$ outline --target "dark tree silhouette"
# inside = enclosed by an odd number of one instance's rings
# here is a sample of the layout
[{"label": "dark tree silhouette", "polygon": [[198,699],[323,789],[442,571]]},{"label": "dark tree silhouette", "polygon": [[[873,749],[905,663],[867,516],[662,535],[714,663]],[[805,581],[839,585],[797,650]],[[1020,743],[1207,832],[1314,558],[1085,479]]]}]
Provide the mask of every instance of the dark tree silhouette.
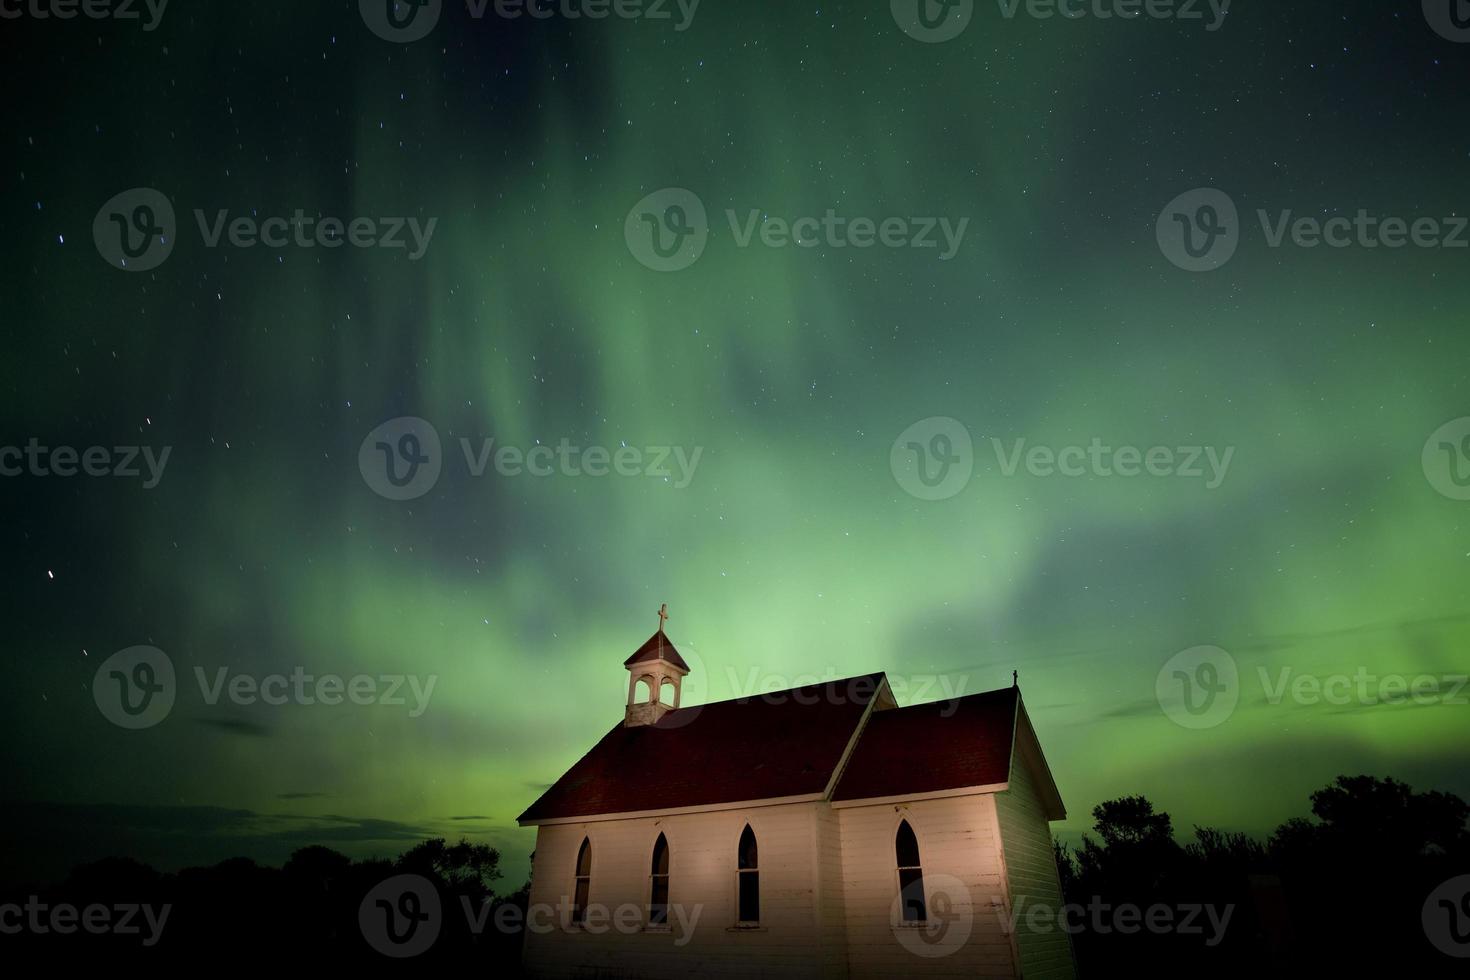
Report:
[{"label": "dark tree silhouette", "polygon": [[[1187,977],[1361,974],[1424,977],[1451,975],[1464,964],[1433,948],[1420,917],[1427,898],[1441,883],[1470,872],[1469,806],[1453,794],[1414,791],[1402,782],[1365,776],[1344,776],[1311,795],[1311,816],[1287,820],[1264,841],[1210,827],[1194,827],[1191,839],[1179,842],[1169,814],[1141,795],[1106,801],[1093,809],[1094,826],[1075,851],[1058,843],[1055,850],[1065,901],[1082,912],[1066,919],[1082,976]],[[124,960],[153,968],[202,970],[256,963],[372,969],[386,963],[365,937],[358,911],[379,884],[401,874],[421,875],[437,893],[443,916],[433,945],[413,965],[517,976],[529,884],[504,897],[493,890],[502,876],[499,851],[489,845],[432,838],[396,857],[355,860],[324,846],[301,847],[278,869],[240,858],[166,875],[129,858],[112,858],[78,867],[56,887],[0,889],[0,903],[26,904],[31,895],[48,904],[170,907],[160,942],[145,944],[140,935],[24,931],[3,937],[7,953],[43,956],[48,963],[81,961],[111,967]],[[1133,929],[1119,928],[1127,906],[1134,907]],[[1214,909],[1214,919],[1195,913],[1184,928],[1189,909]],[[1014,928],[1032,928],[1021,915]]]},{"label": "dark tree silhouette", "polygon": [[1176,910],[1198,904],[1231,911],[1220,941],[1145,928],[1129,935],[1089,923],[1072,938],[1082,975],[1177,973],[1187,963],[1190,976],[1381,970],[1425,976],[1450,975],[1456,963],[1432,946],[1420,918],[1423,901],[1438,884],[1470,870],[1470,806],[1456,796],[1438,792],[1417,793],[1401,782],[1367,776],[1343,776],[1311,796],[1313,818],[1293,818],[1280,825],[1264,844],[1244,834],[1196,826],[1193,841],[1181,846],[1174,839],[1170,816],[1142,797],[1126,797],[1094,807],[1096,839],[1086,834],[1078,851],[1056,846],[1059,872],[1066,900],[1079,906],[1164,903]]}]

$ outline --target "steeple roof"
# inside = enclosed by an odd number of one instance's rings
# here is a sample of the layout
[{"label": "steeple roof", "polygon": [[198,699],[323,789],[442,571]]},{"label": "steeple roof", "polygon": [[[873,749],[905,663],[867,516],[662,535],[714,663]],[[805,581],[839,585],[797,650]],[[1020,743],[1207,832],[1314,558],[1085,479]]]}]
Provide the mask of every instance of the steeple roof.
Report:
[{"label": "steeple roof", "polygon": [[625,661],[624,666],[629,667],[639,663],[662,660],[688,674],[690,668],[661,629],[639,647],[637,651]]}]

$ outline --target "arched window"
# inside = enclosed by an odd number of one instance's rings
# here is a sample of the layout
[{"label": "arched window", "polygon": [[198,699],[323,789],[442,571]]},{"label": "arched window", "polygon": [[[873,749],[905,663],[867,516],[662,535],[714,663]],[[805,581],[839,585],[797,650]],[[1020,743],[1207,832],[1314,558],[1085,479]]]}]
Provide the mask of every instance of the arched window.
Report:
[{"label": "arched window", "polygon": [[664,834],[660,833],[654,845],[651,866],[651,881],[648,925],[659,926],[667,924],[668,912],[669,877],[670,861],[669,848]]},{"label": "arched window", "polygon": [[895,843],[897,868],[901,897],[902,918],[903,922],[925,922],[927,918],[923,881],[918,843],[915,835],[907,821],[902,820],[897,831]]},{"label": "arched window", "polygon": [[576,864],[574,896],[572,912],[572,923],[579,925],[585,923],[590,889],[590,876],[591,852],[590,839],[584,838],[579,850]]},{"label": "arched window", "polygon": [[748,925],[758,924],[760,920],[759,877],[758,853],[756,839],[751,827],[747,823],[740,837],[738,849],[738,923]]}]

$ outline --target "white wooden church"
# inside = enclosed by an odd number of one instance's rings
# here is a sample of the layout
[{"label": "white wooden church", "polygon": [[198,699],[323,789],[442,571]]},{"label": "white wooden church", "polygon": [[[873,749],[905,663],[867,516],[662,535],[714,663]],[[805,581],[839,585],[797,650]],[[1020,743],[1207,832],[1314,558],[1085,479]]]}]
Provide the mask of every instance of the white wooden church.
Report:
[{"label": "white wooden church", "polygon": [[690,669],[665,634],[661,629],[624,662],[631,675],[625,717],[520,816],[520,825],[537,827],[523,967],[534,977],[828,976],[1072,977],[1075,971],[1067,933],[1027,928],[1026,911],[1036,905],[1063,906],[1048,823],[1066,814],[1017,687],[902,708],[896,705],[883,673],[705,705],[681,706],[680,686]]}]

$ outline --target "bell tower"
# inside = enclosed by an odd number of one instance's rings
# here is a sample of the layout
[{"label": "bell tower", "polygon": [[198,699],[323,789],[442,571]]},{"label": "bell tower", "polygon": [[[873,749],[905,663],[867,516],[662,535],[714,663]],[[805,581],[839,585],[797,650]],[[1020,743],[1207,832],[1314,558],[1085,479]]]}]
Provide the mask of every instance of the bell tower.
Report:
[{"label": "bell tower", "polygon": [[[680,692],[682,680],[691,670],[664,633],[664,622],[669,618],[665,603],[659,610],[659,629],[624,664],[630,675],[627,704],[625,714],[625,727],[637,727],[653,725],[665,714],[680,707]],[[673,687],[671,706],[661,702],[661,691],[666,684]]]}]

